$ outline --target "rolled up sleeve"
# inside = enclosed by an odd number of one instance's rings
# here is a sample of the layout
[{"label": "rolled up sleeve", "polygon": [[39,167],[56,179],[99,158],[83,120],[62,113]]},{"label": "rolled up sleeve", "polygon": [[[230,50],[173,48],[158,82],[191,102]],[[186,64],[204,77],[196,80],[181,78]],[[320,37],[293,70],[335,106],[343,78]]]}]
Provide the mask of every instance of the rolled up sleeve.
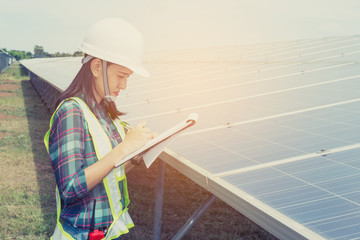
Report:
[{"label": "rolled up sleeve", "polygon": [[73,100],[69,100],[61,105],[55,115],[49,138],[49,154],[54,171],[57,184],[61,197],[65,202],[70,203],[74,202],[84,197],[88,192],[88,191],[84,169],[84,158],[83,154],[84,140],[84,117],[81,109],[77,102]]}]

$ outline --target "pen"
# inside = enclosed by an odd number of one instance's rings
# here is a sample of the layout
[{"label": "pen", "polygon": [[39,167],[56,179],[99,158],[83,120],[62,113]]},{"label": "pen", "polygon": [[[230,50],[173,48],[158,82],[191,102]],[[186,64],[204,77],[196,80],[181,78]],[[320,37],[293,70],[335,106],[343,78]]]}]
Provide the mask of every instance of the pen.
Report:
[{"label": "pen", "polygon": [[[134,165],[139,165],[143,159],[143,153],[141,153],[137,155],[130,159],[131,163]],[[131,128],[129,124],[127,122],[123,121],[122,120],[121,124],[125,130],[125,134],[126,133],[131,130]]]},{"label": "pen", "polygon": [[121,124],[124,128],[126,133],[131,130],[131,129],[130,125],[126,122],[125,121],[121,121]]}]

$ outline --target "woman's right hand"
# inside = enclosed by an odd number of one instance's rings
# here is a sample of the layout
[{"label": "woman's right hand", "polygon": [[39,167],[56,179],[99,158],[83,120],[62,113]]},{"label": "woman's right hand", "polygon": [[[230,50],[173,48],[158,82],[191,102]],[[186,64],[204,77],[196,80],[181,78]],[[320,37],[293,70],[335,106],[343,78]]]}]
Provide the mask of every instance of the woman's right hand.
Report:
[{"label": "woman's right hand", "polygon": [[145,127],[147,122],[143,121],[128,131],[123,142],[121,144],[126,154],[128,155],[134,152],[142,147],[150,140],[156,136],[156,134],[152,132],[149,128]]},{"label": "woman's right hand", "polygon": [[130,130],[125,137],[125,139],[99,161],[93,164],[85,169],[86,182],[89,189],[93,189],[96,185],[100,183],[105,176],[115,167],[116,163],[142,147],[151,139],[157,135],[150,131],[150,129],[145,127],[146,123],[147,122],[143,121]]}]

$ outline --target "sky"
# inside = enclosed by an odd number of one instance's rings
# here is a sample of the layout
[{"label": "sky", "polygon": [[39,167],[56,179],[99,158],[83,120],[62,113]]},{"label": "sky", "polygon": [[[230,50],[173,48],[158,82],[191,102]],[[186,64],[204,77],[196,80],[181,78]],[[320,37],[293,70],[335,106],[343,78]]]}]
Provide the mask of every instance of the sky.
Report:
[{"label": "sky", "polygon": [[6,48],[10,50],[21,50],[33,52],[35,45],[43,46],[45,51],[50,53],[61,52],[73,53],[77,50],[88,28],[97,21],[109,17],[116,17],[124,19],[131,23],[143,34],[145,42],[145,51],[197,48],[217,46],[223,46],[306,39],[360,34],[360,1],[356,0],[126,0],[60,0],[0,0],[0,48]]}]

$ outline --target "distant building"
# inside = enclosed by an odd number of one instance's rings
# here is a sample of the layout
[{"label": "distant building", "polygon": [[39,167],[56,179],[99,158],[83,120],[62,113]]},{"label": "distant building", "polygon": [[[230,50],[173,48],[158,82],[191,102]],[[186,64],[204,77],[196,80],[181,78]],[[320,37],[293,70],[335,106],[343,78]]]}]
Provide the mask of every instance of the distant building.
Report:
[{"label": "distant building", "polygon": [[6,52],[4,50],[0,49],[0,73],[2,73],[7,67],[13,63],[13,57]]}]

